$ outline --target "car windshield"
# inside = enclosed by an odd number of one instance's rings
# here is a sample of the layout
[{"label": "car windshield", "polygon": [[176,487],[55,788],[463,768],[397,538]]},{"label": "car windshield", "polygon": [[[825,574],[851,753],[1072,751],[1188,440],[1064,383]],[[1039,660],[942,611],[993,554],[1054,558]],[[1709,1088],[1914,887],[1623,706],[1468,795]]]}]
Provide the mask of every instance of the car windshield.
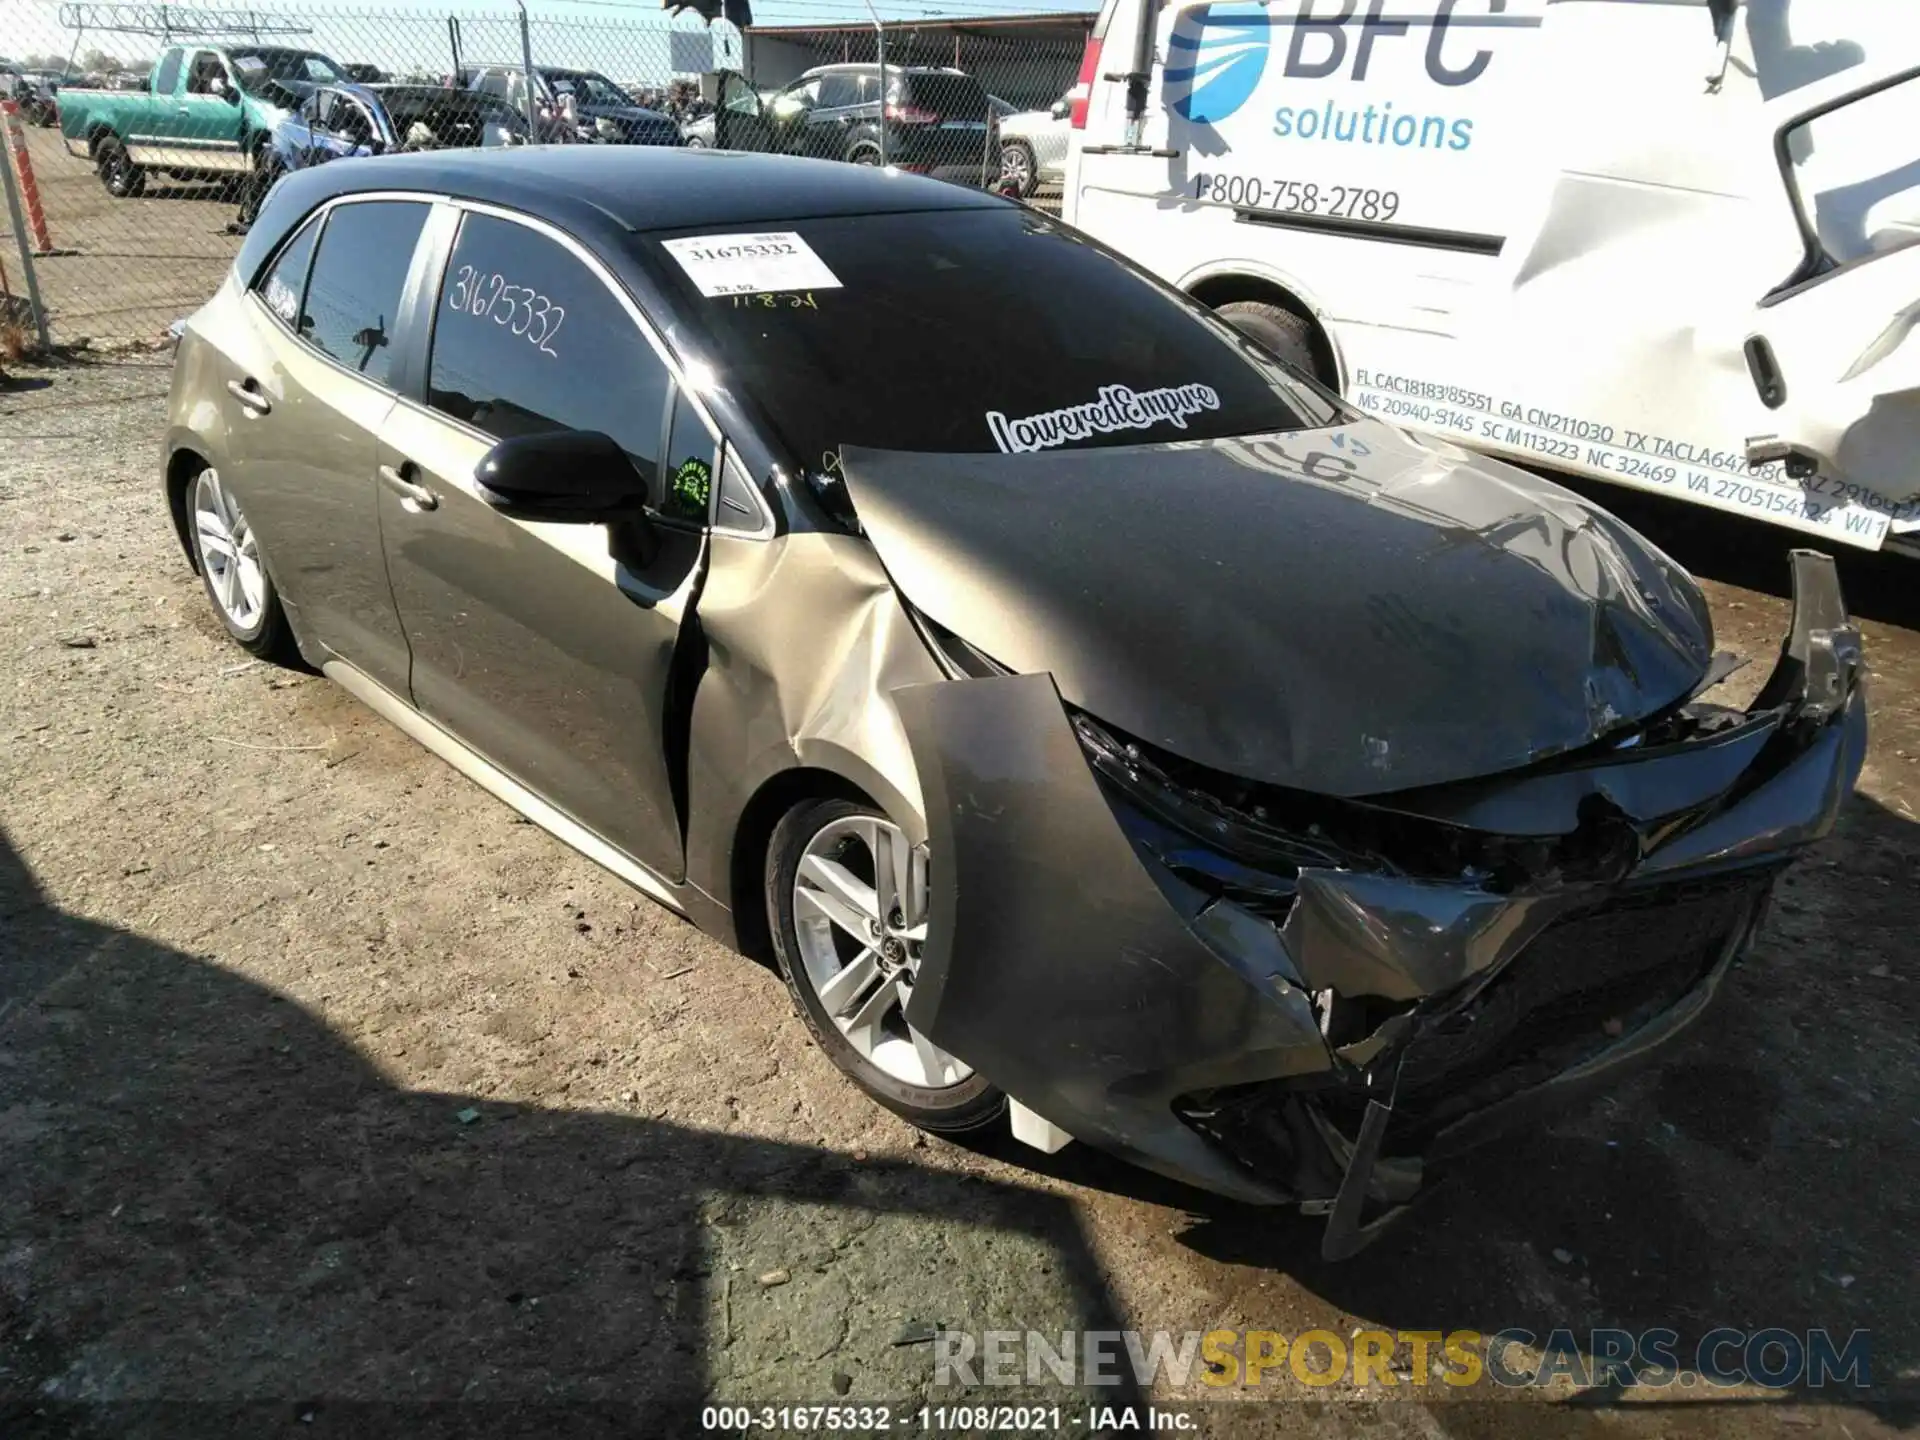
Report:
[{"label": "car windshield", "polygon": [[924,452],[982,453],[1122,445],[1282,431],[1332,423],[1340,410],[1226,326],[1121,261],[1034,211],[997,207],[764,223],[756,234],[679,231],[641,237],[645,258],[708,338],[720,373],[756,401],[793,461],[805,469],[833,471],[842,445]]},{"label": "car windshield", "polygon": [[273,82],[331,83],[347,79],[332,61],[318,53],[276,48],[246,48],[229,51],[236,78],[242,89],[254,94]]},{"label": "car windshield", "polygon": [[635,101],[614,83],[603,76],[590,72],[575,72],[554,71],[545,73],[549,83],[558,91],[570,85],[578,102],[598,106],[633,107]]}]

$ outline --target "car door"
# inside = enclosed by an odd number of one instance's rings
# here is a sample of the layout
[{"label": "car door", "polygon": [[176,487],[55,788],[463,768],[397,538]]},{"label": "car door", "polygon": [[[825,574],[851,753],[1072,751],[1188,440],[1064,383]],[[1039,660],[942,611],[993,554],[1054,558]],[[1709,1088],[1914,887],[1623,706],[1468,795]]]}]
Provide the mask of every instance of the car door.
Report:
[{"label": "car door", "polygon": [[185,63],[185,51],[176,47],[163,52],[146,84],[139,91],[129,92],[122,102],[114,104],[111,112],[119,115],[122,135],[130,155],[136,162],[147,163],[161,143],[159,115],[164,111],[170,114],[174,108],[176,92],[181,88]]},{"label": "car door", "polygon": [[227,409],[229,479],[265,548],[269,573],[295,610],[300,634],[404,696],[410,673],[406,645],[387,580],[379,529],[375,439],[392,408],[403,375],[399,320],[417,292],[414,257],[431,207],[426,202],[352,199],[336,203],[302,225],[247,294],[245,334],[233,349],[220,401]]},{"label": "car door", "polygon": [[767,151],[773,149],[773,134],[762,97],[737,71],[725,71],[720,74],[717,105],[714,114],[714,144],[716,148],[746,151]]},{"label": "car door", "polygon": [[295,168],[305,168],[317,162],[316,149],[330,99],[330,92],[322,87],[314,91],[303,100],[298,111],[283,123],[281,149]]},{"label": "car door", "polygon": [[[667,696],[676,647],[704,567],[705,526],[678,523],[668,507],[660,460],[672,378],[662,349],[627,295],[580,249],[540,222],[474,208],[464,212],[437,292],[424,403],[400,403],[380,438],[381,518],[391,585],[412,653],[411,693],[418,710],[580,825],[667,880],[683,874],[681,837],[669,764]],[[615,438],[660,499],[652,525],[559,524],[510,518],[483,500],[474,471],[496,439],[557,430],[600,431]]]},{"label": "car door", "polygon": [[188,66],[181,92],[174,100],[172,113],[161,117],[170,144],[181,151],[194,169],[241,171],[246,168],[239,144],[243,119],[240,93],[221,55],[209,50],[196,51]]},{"label": "car door", "polygon": [[830,72],[819,79],[817,104],[806,117],[802,140],[802,153],[821,158],[841,159],[846,155],[858,115],[860,100],[859,75],[847,72]]}]

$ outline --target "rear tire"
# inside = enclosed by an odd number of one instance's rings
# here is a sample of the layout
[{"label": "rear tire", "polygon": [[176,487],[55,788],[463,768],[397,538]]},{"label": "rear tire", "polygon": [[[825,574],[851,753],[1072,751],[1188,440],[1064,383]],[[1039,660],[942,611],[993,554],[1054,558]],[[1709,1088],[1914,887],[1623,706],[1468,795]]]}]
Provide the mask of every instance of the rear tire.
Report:
[{"label": "rear tire", "polygon": [[211,466],[201,469],[187,483],[185,502],[195,561],[207,595],[219,619],[236,644],[254,656],[280,663],[293,664],[298,653],[286,615],[259,551],[257,540],[238,503]]},{"label": "rear tire", "polygon": [[[937,1133],[964,1133],[995,1123],[1005,1109],[1005,1096],[987,1080],[906,1029],[902,1007],[891,1004],[895,976],[911,976],[918,959],[881,961],[882,939],[859,934],[826,917],[824,906],[811,906],[796,920],[797,894],[805,862],[808,892],[833,899],[839,894],[816,882],[821,858],[844,857],[841,872],[870,899],[887,888],[875,871],[874,846],[861,835],[898,835],[885,814],[869,804],[838,798],[801,802],[784,817],[771,836],[765,873],[766,901],[776,956],[797,1011],[824,1052],[859,1088],[916,1126]],[[957,1082],[931,1086],[915,1080],[961,1074]],[[919,942],[901,945],[889,938],[901,956],[913,956]],[[842,901],[838,909],[856,919],[865,912]],[[885,900],[875,903],[898,918],[902,912]],[[864,964],[870,975],[860,980],[855,973]],[[905,854],[903,838],[894,849]]]},{"label": "rear tire", "polygon": [[117,199],[133,198],[141,194],[145,186],[145,172],[133,163],[125,147],[116,136],[106,135],[96,143],[94,154],[95,162],[103,184],[110,195]]},{"label": "rear tire", "polygon": [[1278,304],[1260,301],[1233,301],[1218,307],[1217,312],[1222,319],[1291,367],[1333,389],[1335,381],[1320,361],[1315,343],[1316,327],[1309,319]]},{"label": "rear tire", "polygon": [[239,201],[237,224],[249,228],[257,218],[266,196],[283,171],[270,154],[260,154],[243,182],[244,188]]},{"label": "rear tire", "polygon": [[880,153],[876,146],[860,145],[852,148],[845,157],[848,163],[866,166],[878,166],[882,163]]}]

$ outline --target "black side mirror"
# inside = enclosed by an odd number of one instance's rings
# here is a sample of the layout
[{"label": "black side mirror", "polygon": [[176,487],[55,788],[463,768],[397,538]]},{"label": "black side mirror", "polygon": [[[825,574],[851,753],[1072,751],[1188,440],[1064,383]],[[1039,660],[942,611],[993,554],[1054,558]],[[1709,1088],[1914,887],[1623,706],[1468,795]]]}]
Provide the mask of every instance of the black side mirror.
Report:
[{"label": "black side mirror", "polygon": [[474,477],[482,499],[516,518],[561,522],[600,523],[637,517],[647,500],[647,483],[618,443],[602,432],[560,431],[502,439],[479,461]]}]

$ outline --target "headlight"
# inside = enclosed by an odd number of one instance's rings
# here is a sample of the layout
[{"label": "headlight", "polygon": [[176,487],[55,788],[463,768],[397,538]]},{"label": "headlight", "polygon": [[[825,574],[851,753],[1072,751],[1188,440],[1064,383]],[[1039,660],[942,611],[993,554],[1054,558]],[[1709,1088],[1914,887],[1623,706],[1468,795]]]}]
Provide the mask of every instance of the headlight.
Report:
[{"label": "headlight", "polygon": [[603,139],[614,140],[621,138],[622,133],[619,126],[608,117],[599,117],[594,122],[594,132]]}]

